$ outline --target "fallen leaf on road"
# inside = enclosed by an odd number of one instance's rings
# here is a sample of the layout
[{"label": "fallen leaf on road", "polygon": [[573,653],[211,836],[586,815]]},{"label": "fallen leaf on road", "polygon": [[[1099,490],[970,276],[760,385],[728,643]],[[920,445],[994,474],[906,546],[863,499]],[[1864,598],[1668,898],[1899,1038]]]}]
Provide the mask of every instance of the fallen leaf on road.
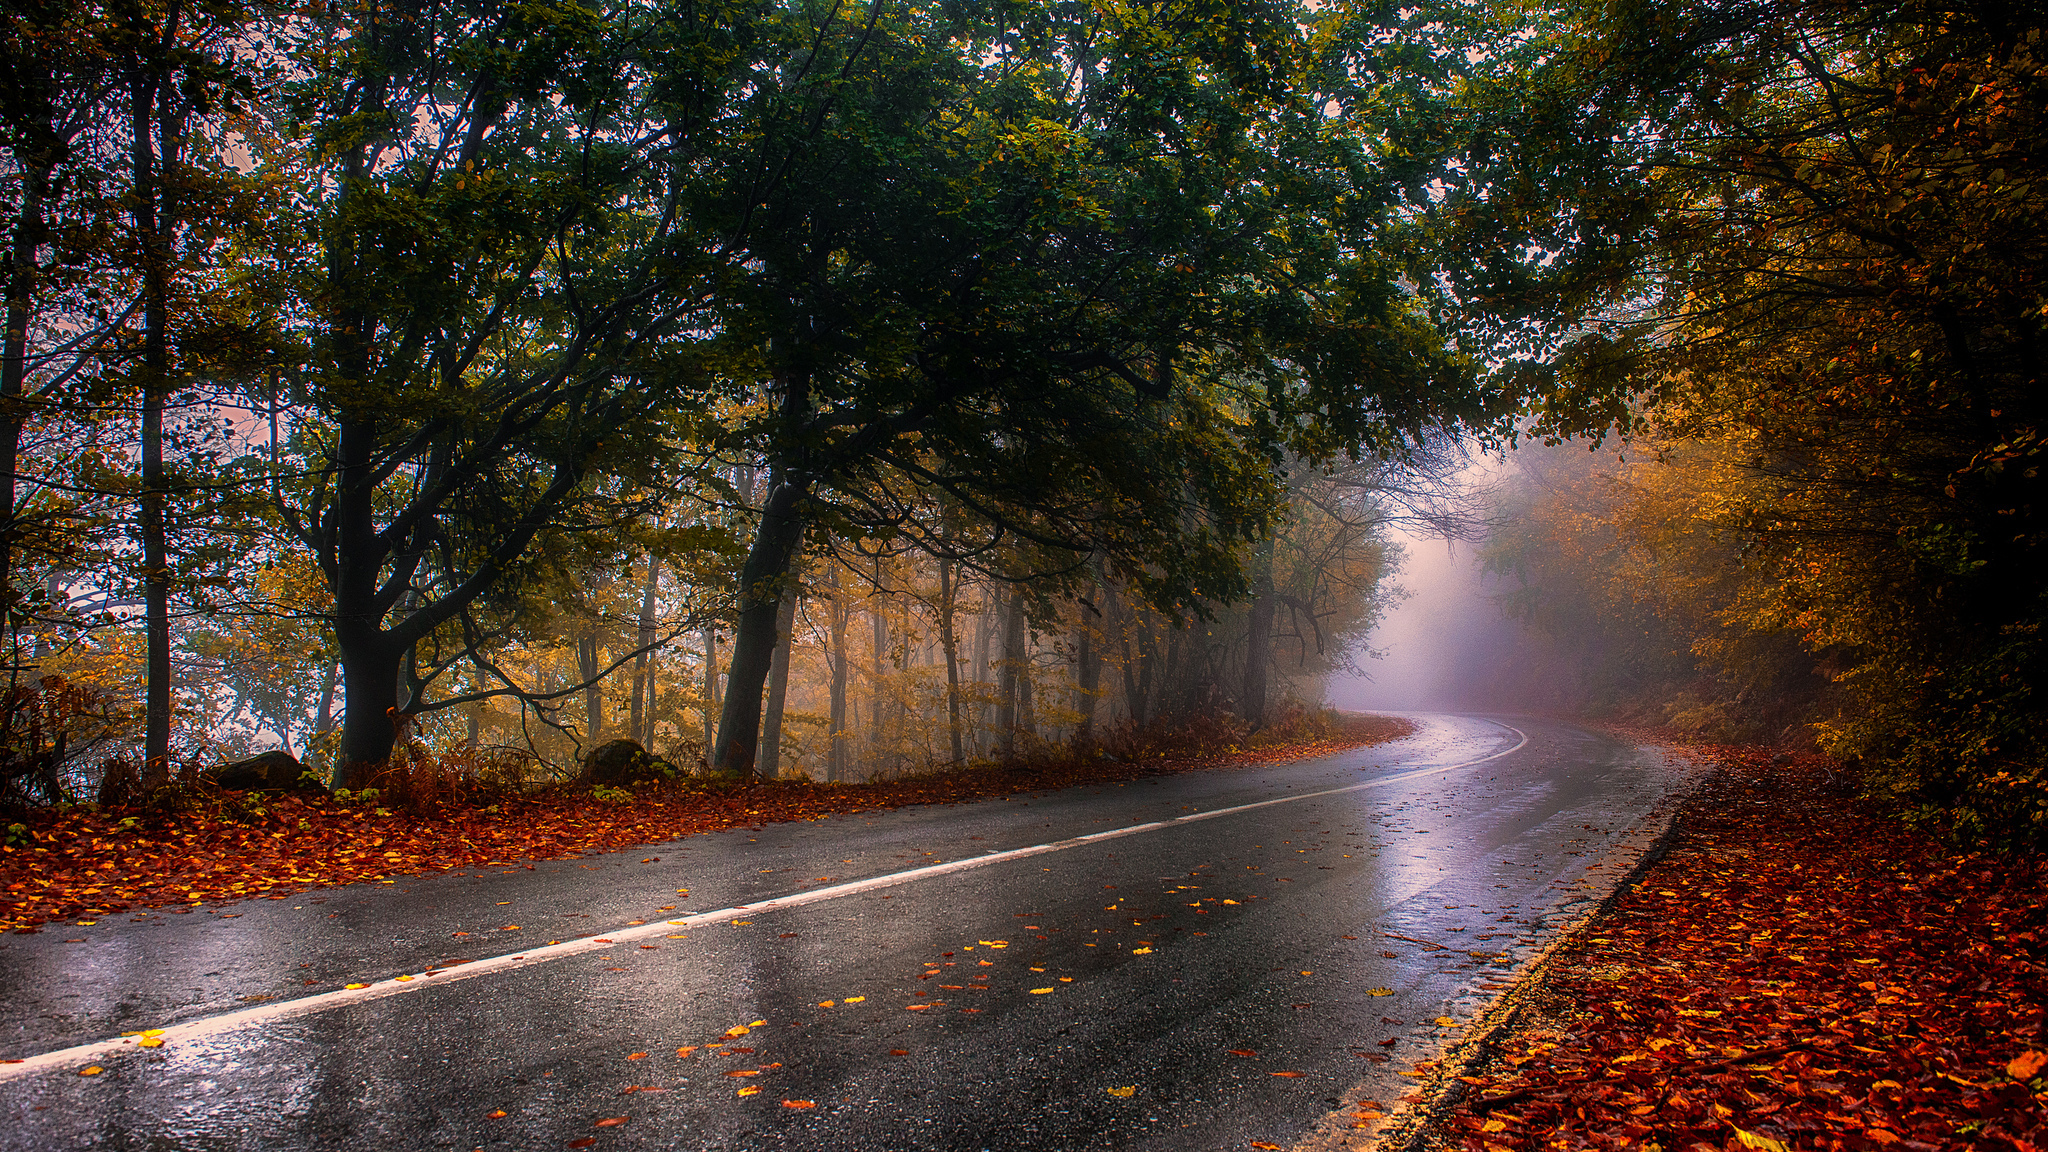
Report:
[{"label": "fallen leaf on road", "polygon": [[844,998],[843,1003],[847,1004],[851,1004],[863,1002],[866,998],[863,996],[853,996]]},{"label": "fallen leaf on road", "polygon": [[1256,1149],[1269,1150],[1280,1150],[1282,1146],[1266,1142],[1253,1140],[1249,1142],[1249,1147]]},{"label": "fallen leaf on road", "polygon": [[1390,996],[1394,994],[1392,989],[1388,988],[1372,988],[1367,990],[1368,995],[1377,997],[1384,996]]},{"label": "fallen leaf on road", "polygon": [[81,1076],[95,1076],[100,1074],[104,1071],[103,1067],[96,1065],[92,1065],[80,1070],[78,1074]]},{"label": "fallen leaf on road", "polygon": [[1031,994],[1047,994],[1051,993],[1055,990],[1049,986],[1045,988],[1037,988],[1029,990]]},{"label": "fallen leaf on road", "polygon": [[756,1076],[760,1074],[759,1069],[736,1069],[727,1071],[723,1075],[727,1077],[739,1078]]},{"label": "fallen leaf on road", "polygon": [[827,1001],[819,1002],[817,1007],[826,1008],[834,1007],[836,1002],[828,999]]},{"label": "fallen leaf on road", "polygon": [[921,1011],[928,1010],[931,1006],[927,1004],[913,1004],[906,1006],[905,1010],[916,1011]]},{"label": "fallen leaf on road", "polygon": [[1250,1058],[1259,1055],[1255,1050],[1243,1049],[1229,1049],[1229,1054],[1240,1057]]},{"label": "fallen leaf on road", "polygon": [[1111,1087],[1106,1089],[1107,1093],[1113,1097],[1126,1098],[1131,1097],[1135,1091],[1135,1086],[1126,1086],[1124,1087]]},{"label": "fallen leaf on road", "polygon": [[679,1057],[687,1057],[696,1051],[698,1046],[684,1046],[677,1049],[675,1054]]},{"label": "fallen leaf on road", "polygon": [[808,1100],[796,1100],[786,1099],[782,1101],[782,1107],[793,1109],[811,1109],[816,1107],[815,1102]]},{"label": "fallen leaf on road", "polygon": [[626,1058],[630,1061],[642,1060],[648,1057],[648,1052],[641,1051],[629,1054]]},{"label": "fallen leaf on road", "polygon": [[[1746,1147],[1758,1150],[1758,1152],[1791,1152],[1787,1145],[1769,1137],[1750,1132],[1735,1126],[1730,1125],[1740,1143]],[[1874,1136],[1880,1129],[1871,1129],[1870,1134]]]},{"label": "fallen leaf on road", "polygon": [[1154,951],[1148,947],[1133,948],[1132,954],[1137,955],[1148,954]]},{"label": "fallen leaf on road", "polygon": [[1299,1078],[1305,1075],[1299,1071],[1277,1071],[1269,1073],[1270,1076],[1285,1078]]},{"label": "fallen leaf on road", "polygon": [[1434,1022],[1439,1025],[1448,1027],[1456,1024],[1455,1019],[1447,1016],[1436,1017]]},{"label": "fallen leaf on road", "polygon": [[629,1117],[625,1116],[617,1116],[596,1120],[593,1126],[599,1128],[620,1126],[628,1122]]},{"label": "fallen leaf on road", "polygon": [[486,1119],[497,1119],[506,1117],[508,1114],[505,1110],[499,1109],[490,1112],[486,1114]]},{"label": "fallen leaf on road", "polygon": [[164,1044],[164,1040],[160,1037],[145,1037],[137,1041],[139,1047],[148,1048],[153,1048],[160,1047]]},{"label": "fallen leaf on road", "polygon": [[759,1093],[761,1089],[755,1086],[749,1086],[738,1089],[737,1095],[743,1097],[754,1095]]},{"label": "fallen leaf on road", "polygon": [[368,985],[364,983],[350,983],[345,985],[345,989],[353,990],[366,988]]},{"label": "fallen leaf on road", "polygon": [[568,1142],[565,1147],[574,1148],[585,1148],[593,1146],[596,1142],[595,1137],[582,1137]]},{"label": "fallen leaf on road", "polygon": [[908,1050],[898,1049],[892,1049],[889,1054],[893,1056],[904,1056],[909,1054]]}]

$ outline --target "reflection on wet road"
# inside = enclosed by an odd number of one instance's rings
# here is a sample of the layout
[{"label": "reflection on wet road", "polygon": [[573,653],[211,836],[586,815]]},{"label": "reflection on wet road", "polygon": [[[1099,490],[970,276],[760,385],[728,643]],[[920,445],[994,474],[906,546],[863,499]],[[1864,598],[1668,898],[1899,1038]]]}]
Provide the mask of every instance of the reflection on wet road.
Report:
[{"label": "reflection on wet road", "polygon": [[[1394,1089],[1393,1073],[1469,1017],[1571,906],[1602,894],[1613,847],[1682,783],[1684,770],[1652,752],[1552,723],[1430,716],[1410,741],[1277,768],[1209,773],[720,834],[620,854],[339,890],[186,915],[138,916],[67,947],[46,934],[0,945],[0,1055],[28,1062],[0,1067],[8,1147],[217,1148],[526,1148],[1197,1149],[1292,1143],[1339,1103]],[[166,1027],[162,1047],[48,1056],[71,1046]]]}]

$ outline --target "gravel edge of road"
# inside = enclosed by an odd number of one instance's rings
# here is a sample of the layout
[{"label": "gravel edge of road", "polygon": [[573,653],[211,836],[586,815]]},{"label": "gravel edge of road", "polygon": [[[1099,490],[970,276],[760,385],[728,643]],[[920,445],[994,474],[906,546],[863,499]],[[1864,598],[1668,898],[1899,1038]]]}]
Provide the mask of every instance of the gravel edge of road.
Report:
[{"label": "gravel edge of road", "polygon": [[[1346,1092],[1347,1105],[1326,1115],[1310,1134],[1293,1145],[1289,1152],[1446,1152],[1461,1146],[1442,1135],[1440,1122],[1463,1100],[1469,1086],[1460,1079],[1492,1057],[1503,1040],[1545,1020],[1551,1012],[1545,1001],[1550,977],[1560,961],[1615,904],[1622,893],[1640,881],[1682,835],[1680,816],[1685,792],[1670,796],[1653,819],[1661,821],[1631,866],[1617,877],[1604,895],[1557,930],[1552,940],[1513,972],[1514,987],[1500,993],[1458,1038],[1420,1066],[1426,1070],[1385,1116],[1363,1128],[1353,1126],[1357,1099],[1372,1097],[1370,1078]],[[1700,762],[1702,773],[1717,770],[1684,748],[1645,743],[1637,745]]]}]

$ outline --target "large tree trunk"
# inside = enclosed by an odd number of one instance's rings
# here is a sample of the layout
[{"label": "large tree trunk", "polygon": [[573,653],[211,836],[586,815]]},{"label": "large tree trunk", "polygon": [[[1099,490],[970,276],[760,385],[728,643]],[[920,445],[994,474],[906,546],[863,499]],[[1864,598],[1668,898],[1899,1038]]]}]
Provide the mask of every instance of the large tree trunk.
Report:
[{"label": "large tree trunk", "polygon": [[940,592],[939,615],[939,632],[947,676],[947,700],[952,764],[964,763],[962,708],[956,640],[954,626],[956,583],[953,577],[953,563],[942,559],[939,566]]},{"label": "large tree trunk", "polygon": [[1276,608],[1274,580],[1274,542],[1268,539],[1260,547],[1255,557],[1254,596],[1249,615],[1245,666],[1239,705],[1241,714],[1255,732],[1263,727],[1267,719],[1268,676],[1271,660],[1271,637]]},{"label": "large tree trunk", "polygon": [[15,544],[19,536],[17,481],[19,447],[26,417],[24,399],[27,370],[27,335],[35,313],[35,291],[39,280],[38,255],[48,232],[44,206],[58,144],[54,139],[45,144],[51,153],[43,164],[29,159],[26,148],[16,150],[20,169],[20,204],[6,285],[4,336],[0,336],[0,634],[11,644],[20,623],[13,589]]},{"label": "large tree trunk", "polygon": [[651,750],[653,745],[652,651],[656,630],[655,616],[661,563],[651,550],[647,558],[647,576],[643,588],[643,597],[639,612],[629,717],[629,736]]},{"label": "large tree trunk", "polygon": [[793,573],[785,584],[778,612],[778,642],[771,663],[766,704],[757,762],[757,772],[762,779],[775,779],[778,775],[784,710],[789,668],[793,645],[794,623],[799,594],[798,583]]},{"label": "large tree trunk", "polygon": [[714,771],[727,776],[751,777],[755,769],[764,688],[778,639],[777,623],[783,588],[804,533],[803,506],[808,497],[808,481],[790,477],[779,467],[770,470],[769,489],[754,542],[742,570],[738,621],[713,760]]},{"label": "large tree trunk", "polygon": [[1002,761],[1009,762],[1015,759],[1017,749],[1018,683],[1022,655],[1024,626],[1023,589],[1018,586],[1012,589],[1004,614],[1003,623],[1004,642],[998,684],[997,726],[998,754]]}]

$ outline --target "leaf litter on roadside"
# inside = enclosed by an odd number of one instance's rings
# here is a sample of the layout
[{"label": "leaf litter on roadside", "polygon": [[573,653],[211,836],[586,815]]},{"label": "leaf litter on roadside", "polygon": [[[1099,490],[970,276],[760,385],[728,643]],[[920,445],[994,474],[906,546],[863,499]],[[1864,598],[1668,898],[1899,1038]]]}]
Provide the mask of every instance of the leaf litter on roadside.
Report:
[{"label": "leaf litter on roadside", "polygon": [[1672,850],[1590,927],[1547,990],[1554,1023],[1511,1038],[1447,1119],[1472,1152],[1633,1146],[1741,1152],[1992,1149],[2039,1152],[2048,1142],[2048,1037],[2043,1036],[2043,1006],[2048,1000],[2048,917],[2043,917],[2041,860],[1966,852],[1864,811],[1824,783],[1812,764],[1772,765],[1762,751],[1709,749],[1720,770],[1685,802]]},{"label": "leaf litter on roadside", "polygon": [[781,782],[750,787],[675,785],[635,792],[629,804],[609,804],[572,789],[498,799],[486,807],[454,805],[417,811],[343,803],[321,796],[264,797],[257,809],[229,794],[213,809],[177,814],[88,806],[34,810],[19,816],[27,841],[0,846],[0,930],[33,930],[41,924],[143,908],[186,908],[254,898],[282,899],[305,890],[450,870],[522,868],[543,861],[614,851],[706,832],[924,804],[949,804],[1064,787],[1213,768],[1270,764],[1311,757],[1395,738],[1409,730],[1405,722],[1365,717],[1333,735],[1226,752],[1194,743],[1140,760],[1071,759],[1013,769],[957,771],[885,782],[821,785]]}]

